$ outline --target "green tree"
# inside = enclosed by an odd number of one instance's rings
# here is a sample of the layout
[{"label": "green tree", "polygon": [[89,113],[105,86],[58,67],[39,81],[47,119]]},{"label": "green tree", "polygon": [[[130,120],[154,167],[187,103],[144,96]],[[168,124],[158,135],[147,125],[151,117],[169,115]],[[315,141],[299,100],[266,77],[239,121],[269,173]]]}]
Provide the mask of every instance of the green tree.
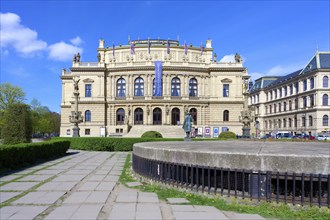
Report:
[{"label": "green tree", "polygon": [[23,102],[25,98],[25,94],[21,88],[17,86],[14,86],[9,83],[3,83],[5,84],[0,84],[0,111],[3,111],[8,108],[9,105]]},{"label": "green tree", "polygon": [[24,104],[12,104],[8,106],[4,112],[3,121],[4,123],[2,129],[2,133],[3,143],[5,144],[9,144],[26,143],[30,142],[32,131],[31,115],[30,108],[28,105]]}]

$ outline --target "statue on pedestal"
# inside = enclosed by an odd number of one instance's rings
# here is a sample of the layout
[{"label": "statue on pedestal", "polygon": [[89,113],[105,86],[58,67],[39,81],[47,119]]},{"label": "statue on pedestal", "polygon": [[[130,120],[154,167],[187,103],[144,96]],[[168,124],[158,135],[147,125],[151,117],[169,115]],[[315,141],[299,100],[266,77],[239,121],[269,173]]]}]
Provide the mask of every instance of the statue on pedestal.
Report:
[{"label": "statue on pedestal", "polygon": [[190,136],[192,125],[193,120],[189,112],[187,112],[183,123],[183,127],[182,127],[186,133],[186,135],[185,139],[188,138],[190,138]]}]

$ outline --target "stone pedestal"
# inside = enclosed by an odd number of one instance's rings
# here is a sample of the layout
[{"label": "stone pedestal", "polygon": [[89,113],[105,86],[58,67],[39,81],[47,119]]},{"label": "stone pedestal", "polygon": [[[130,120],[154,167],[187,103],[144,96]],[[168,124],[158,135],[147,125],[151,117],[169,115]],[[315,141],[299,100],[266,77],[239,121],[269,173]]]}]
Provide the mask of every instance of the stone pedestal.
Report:
[{"label": "stone pedestal", "polygon": [[190,137],[186,137],[185,136],[184,141],[192,141],[192,138]]},{"label": "stone pedestal", "polygon": [[250,128],[248,127],[243,127],[242,130],[242,136],[245,138],[249,138],[250,136]]},{"label": "stone pedestal", "polygon": [[71,137],[80,137],[79,130],[80,132],[80,128],[78,127],[74,127],[73,130],[73,136]]}]

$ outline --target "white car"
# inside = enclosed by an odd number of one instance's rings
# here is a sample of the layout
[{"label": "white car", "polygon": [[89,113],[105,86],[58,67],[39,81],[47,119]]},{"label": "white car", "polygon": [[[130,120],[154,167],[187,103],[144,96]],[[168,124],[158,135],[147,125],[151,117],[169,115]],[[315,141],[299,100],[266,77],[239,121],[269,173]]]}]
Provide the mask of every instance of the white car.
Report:
[{"label": "white car", "polygon": [[317,140],[323,141],[326,140],[330,140],[330,136],[318,135],[317,138]]}]

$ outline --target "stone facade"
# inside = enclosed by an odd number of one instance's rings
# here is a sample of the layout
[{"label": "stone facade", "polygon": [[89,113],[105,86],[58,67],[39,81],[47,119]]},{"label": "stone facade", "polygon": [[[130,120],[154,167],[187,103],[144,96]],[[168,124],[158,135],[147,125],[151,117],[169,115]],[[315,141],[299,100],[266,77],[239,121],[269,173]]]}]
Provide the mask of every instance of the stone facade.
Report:
[{"label": "stone facade", "polygon": [[[74,58],[73,64],[69,71],[62,70],[61,136],[72,136],[72,125],[69,121],[69,116],[74,109],[73,86],[73,79],[79,78],[79,88],[80,92],[79,103],[79,110],[84,116],[84,121],[79,125],[81,136],[102,136],[104,130],[104,136],[119,135],[129,135],[130,131],[135,127],[156,125],[158,131],[181,128],[185,114],[188,110],[195,116],[194,129],[210,127],[212,136],[213,127],[226,128],[236,133],[241,134],[242,125],[239,121],[239,116],[244,104],[243,95],[243,84],[249,77],[241,59],[237,59],[233,62],[223,63],[217,61],[213,51],[211,40],[207,40],[205,48],[188,45],[179,45],[179,41],[167,40],[145,40],[131,41],[129,45],[121,45],[114,47],[105,47],[105,41],[100,39],[97,51],[97,62],[82,62]],[[162,61],[162,96],[154,95],[155,61]],[[224,116],[225,110],[228,115],[228,121]],[[181,133],[177,137],[183,137]],[[141,135],[136,133],[135,137]]]},{"label": "stone facade", "polygon": [[263,77],[256,80],[250,92],[249,101],[250,108],[254,109],[256,117],[256,122],[254,125],[254,133],[258,136],[262,136],[269,133],[275,134],[280,131],[288,131],[294,135],[302,133],[313,135],[320,133],[328,133],[330,129],[329,125],[330,107],[329,103],[330,91],[329,81],[330,77],[330,52],[317,52],[306,66],[306,67],[291,74],[280,77]]}]

